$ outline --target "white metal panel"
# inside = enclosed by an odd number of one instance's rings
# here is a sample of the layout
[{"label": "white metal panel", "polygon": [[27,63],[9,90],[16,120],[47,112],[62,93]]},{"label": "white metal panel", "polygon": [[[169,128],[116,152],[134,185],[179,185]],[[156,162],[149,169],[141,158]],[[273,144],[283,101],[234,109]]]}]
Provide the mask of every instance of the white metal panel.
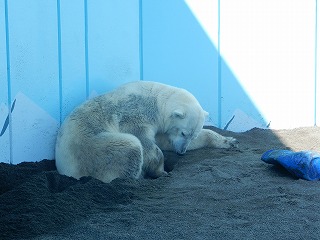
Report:
[{"label": "white metal panel", "polygon": [[10,46],[12,93],[13,97],[21,91],[35,102],[45,109],[48,113],[54,117],[59,117],[59,106],[56,104],[59,100],[58,75],[57,24],[56,0],[41,1],[41,0],[28,1],[18,0],[16,1],[8,1],[10,41]]},{"label": "white metal panel", "polygon": [[61,102],[62,100],[61,109],[61,120],[63,121],[66,116],[78,105],[86,100],[86,72],[85,49],[85,8],[84,1],[72,0],[61,1],[60,8],[61,43],[61,61],[59,62],[61,69]]},{"label": "white metal panel", "polygon": [[[223,57],[228,64],[239,81],[239,85],[243,88],[265,118],[266,123],[271,121],[270,128],[289,128],[313,125],[314,117],[314,65],[315,19],[315,1],[311,0],[241,0],[221,1],[221,52]],[[225,102],[223,108],[227,111],[232,112],[236,110],[242,99],[236,99],[232,102]],[[227,87],[223,89],[224,98],[230,98],[230,91]],[[251,115],[250,111],[245,114]],[[236,95],[231,91],[233,97]]]},{"label": "white metal panel", "polygon": [[5,2],[1,0],[0,5],[0,12],[4,14],[2,14],[0,20],[0,162],[10,163],[10,146],[9,115],[9,111],[10,107],[8,103],[8,91],[7,60],[7,51],[6,36],[5,13]]},{"label": "white metal panel", "polygon": [[57,2],[53,0],[43,1],[39,0],[31,1],[8,1],[8,7],[10,42],[11,76],[11,83],[12,101],[15,101],[15,107],[12,113],[12,159],[13,163],[18,163],[22,161],[39,161],[45,158],[54,159],[54,144],[56,132],[58,127],[59,111],[58,63],[57,32]]},{"label": "white metal panel", "polygon": [[218,91],[218,52],[213,40],[217,41],[218,5],[218,1],[191,1],[169,0],[157,0],[155,1],[142,1],[143,25],[143,59],[144,79],[147,80],[157,81],[179,87],[185,88],[195,95],[205,110],[210,113],[209,123],[217,126],[218,118],[218,101],[217,97]]},{"label": "white metal panel", "polygon": [[89,92],[103,93],[112,89],[128,81],[139,80],[140,75],[139,56],[139,1],[134,1],[120,0],[114,1],[96,0],[94,1],[88,1],[87,9],[88,25],[88,45],[89,87]]}]

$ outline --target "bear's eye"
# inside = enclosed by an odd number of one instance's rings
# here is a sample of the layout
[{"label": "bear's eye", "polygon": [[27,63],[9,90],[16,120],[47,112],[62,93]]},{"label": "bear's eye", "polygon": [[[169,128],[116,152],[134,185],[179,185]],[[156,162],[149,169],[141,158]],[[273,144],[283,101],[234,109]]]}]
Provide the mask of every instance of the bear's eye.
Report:
[{"label": "bear's eye", "polygon": [[181,135],[184,137],[186,137],[186,134],[183,132],[181,132]]}]

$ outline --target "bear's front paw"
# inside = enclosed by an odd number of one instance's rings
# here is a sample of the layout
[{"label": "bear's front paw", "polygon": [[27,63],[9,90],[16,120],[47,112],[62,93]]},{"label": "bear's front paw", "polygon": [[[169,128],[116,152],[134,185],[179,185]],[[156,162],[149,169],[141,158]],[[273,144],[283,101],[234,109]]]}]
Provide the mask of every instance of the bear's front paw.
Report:
[{"label": "bear's front paw", "polygon": [[200,142],[205,142],[207,147],[221,148],[228,149],[234,148],[238,148],[239,142],[238,140],[232,137],[226,137],[221,135],[214,131],[207,129],[203,129],[200,134],[200,136],[198,140]]},{"label": "bear's front paw", "polygon": [[227,137],[221,136],[221,137],[217,139],[213,139],[212,144],[211,142],[212,146],[213,146],[217,148],[230,149],[238,148],[239,142],[238,140],[232,137]]},{"label": "bear's front paw", "polygon": [[226,137],[224,141],[224,142],[226,146],[225,148],[238,148],[239,146],[239,141],[236,139],[232,137]]}]

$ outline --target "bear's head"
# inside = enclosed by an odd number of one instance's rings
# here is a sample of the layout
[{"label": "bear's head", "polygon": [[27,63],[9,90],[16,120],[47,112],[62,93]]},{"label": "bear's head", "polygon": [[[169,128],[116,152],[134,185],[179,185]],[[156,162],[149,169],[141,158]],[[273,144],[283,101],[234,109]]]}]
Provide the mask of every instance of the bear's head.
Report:
[{"label": "bear's head", "polygon": [[195,106],[188,106],[178,108],[173,111],[170,117],[170,122],[166,133],[172,146],[176,153],[181,155],[185,153],[191,141],[197,137],[203,127],[205,119],[208,115],[208,113],[202,109],[199,105]]}]

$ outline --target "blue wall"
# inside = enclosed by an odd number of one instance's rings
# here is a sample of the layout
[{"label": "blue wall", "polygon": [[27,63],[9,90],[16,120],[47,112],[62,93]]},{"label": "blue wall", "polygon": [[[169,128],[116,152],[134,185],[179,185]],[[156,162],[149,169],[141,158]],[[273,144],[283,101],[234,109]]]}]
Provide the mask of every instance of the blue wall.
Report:
[{"label": "blue wall", "polygon": [[119,0],[115,1],[95,0],[87,1],[33,0],[29,1],[19,0],[1,0],[0,5],[0,85],[0,161],[16,163],[23,161],[38,160],[54,157],[53,148],[58,127],[68,113],[77,105],[92,96],[106,92],[126,82],[139,79],[140,75],[139,30],[139,1],[133,1]]},{"label": "blue wall", "polygon": [[207,123],[233,131],[245,131],[253,127],[268,127],[271,120],[271,127],[287,127],[308,126],[316,123],[316,116],[320,119],[317,108],[320,104],[320,88],[315,73],[319,67],[316,60],[319,54],[315,45],[317,41],[317,8],[314,0],[282,0],[280,5],[278,0],[255,1],[220,0],[84,0],[0,0],[0,161],[15,163],[23,161],[36,161],[46,158],[52,159],[56,133],[62,121],[71,110],[86,99],[110,90],[126,82],[140,79],[156,81],[184,88],[193,93],[210,116]]}]

